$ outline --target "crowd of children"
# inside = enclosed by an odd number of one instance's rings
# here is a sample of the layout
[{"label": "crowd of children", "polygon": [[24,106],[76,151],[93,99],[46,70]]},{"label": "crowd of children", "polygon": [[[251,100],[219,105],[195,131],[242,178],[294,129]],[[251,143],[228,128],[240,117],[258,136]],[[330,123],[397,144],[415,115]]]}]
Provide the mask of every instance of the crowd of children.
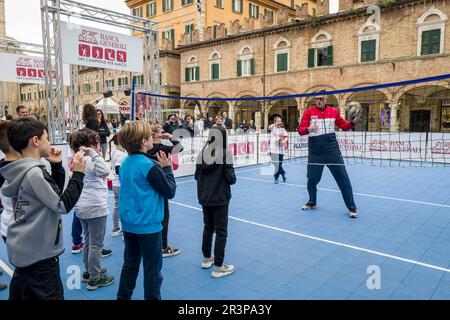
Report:
[{"label": "crowd of children", "polygon": [[[160,125],[151,125],[142,121],[129,121],[110,140],[109,160],[105,161],[99,133],[85,128],[71,134],[68,143],[73,153],[69,166],[70,178],[67,185],[61,150],[50,145],[46,127],[38,120],[26,117],[0,122],[0,149],[6,155],[0,162],[0,196],[3,206],[1,233],[7,249],[8,259],[15,269],[9,288],[10,300],[45,300],[64,299],[64,290],[60,275],[59,258],[64,251],[61,214],[73,213],[72,235],[73,239],[72,253],[83,252],[84,272],[80,280],[87,283],[87,290],[92,290],[112,284],[115,280],[102,265],[102,258],[112,253],[103,247],[109,211],[107,177],[112,175],[112,187],[114,195],[113,224],[112,236],[121,236],[124,241],[124,258],[117,294],[117,300],[128,300],[132,298],[141,262],[143,266],[145,299],[161,300],[162,268],[162,258],[179,255],[181,250],[168,244],[169,200],[175,196],[176,184],[171,165],[170,155],[184,150],[179,141],[169,133],[162,133]],[[226,130],[219,124],[210,131],[209,139],[198,160],[195,176],[198,187],[198,197],[204,213],[204,224],[202,250],[204,258],[201,267],[208,268],[214,265],[212,276],[218,278],[234,272],[234,266],[224,264],[224,255],[227,236],[228,204],[231,197],[230,187],[236,180],[230,154],[226,149]],[[49,164],[52,173],[47,172],[44,158]],[[212,245],[214,232],[216,236],[213,256]],[[7,288],[6,284],[0,284],[0,289]],[[170,146],[160,140],[170,141]]]}]

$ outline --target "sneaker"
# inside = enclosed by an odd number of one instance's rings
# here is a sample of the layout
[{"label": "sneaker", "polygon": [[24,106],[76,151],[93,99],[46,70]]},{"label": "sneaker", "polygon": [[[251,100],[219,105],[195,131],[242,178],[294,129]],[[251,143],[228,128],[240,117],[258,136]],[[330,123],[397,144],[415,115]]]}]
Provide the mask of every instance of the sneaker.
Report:
[{"label": "sneaker", "polygon": [[162,250],[162,254],[163,258],[168,257],[170,257],[178,255],[181,251],[179,249],[175,248],[172,246],[168,246],[168,247]]},{"label": "sneaker", "polygon": [[349,217],[352,218],[357,218],[358,216],[357,210],[355,209],[350,209],[349,212]]},{"label": "sneaker", "polygon": [[278,179],[274,179],[274,184],[278,184],[279,183]]},{"label": "sneaker", "polygon": [[[89,282],[90,280],[90,276],[88,272],[86,271],[85,271],[82,276],[81,281],[84,282]],[[107,273],[107,269],[106,268],[102,268],[100,274],[101,275],[103,275]]]},{"label": "sneaker", "polygon": [[104,258],[110,256],[112,254],[112,250],[104,249],[103,249],[101,253],[102,257]]},{"label": "sneaker", "polygon": [[121,236],[122,234],[122,232],[120,228],[118,229],[113,229],[112,233],[112,237],[114,237]]},{"label": "sneaker", "polygon": [[303,211],[317,208],[317,206],[313,204],[309,203],[306,203],[302,208]]},{"label": "sneaker", "polygon": [[209,258],[204,257],[202,262],[201,266],[203,269],[207,269],[211,267],[214,263],[214,257],[212,256]]},{"label": "sneaker", "polygon": [[284,183],[286,183],[287,180],[285,175],[283,175],[282,178]]},{"label": "sneaker", "polygon": [[110,285],[114,283],[114,277],[106,275],[107,274],[100,274],[97,278],[93,279],[90,280],[87,287],[87,290],[95,290],[99,288],[100,287],[104,287]]},{"label": "sneaker", "polygon": [[73,245],[72,248],[72,254],[76,254],[80,253],[83,249],[84,247],[83,243],[78,244],[80,245]]},{"label": "sneaker", "polygon": [[213,272],[212,270],[211,276],[214,278],[218,278],[229,275],[235,271],[235,267],[233,265],[229,265],[223,264],[221,267],[215,266]]},{"label": "sneaker", "polygon": [[7,284],[3,283],[0,282],[0,291],[6,289],[7,288]]}]

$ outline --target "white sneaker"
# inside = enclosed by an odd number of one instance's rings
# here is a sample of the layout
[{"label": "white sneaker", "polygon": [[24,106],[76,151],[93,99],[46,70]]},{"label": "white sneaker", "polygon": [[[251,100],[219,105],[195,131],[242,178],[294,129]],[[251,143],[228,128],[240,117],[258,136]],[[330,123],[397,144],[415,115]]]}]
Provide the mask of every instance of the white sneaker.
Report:
[{"label": "white sneaker", "polygon": [[223,277],[229,275],[235,271],[235,269],[234,265],[228,265],[224,264],[220,267],[215,266],[213,272],[212,270],[211,276],[214,278],[218,278]]},{"label": "white sneaker", "polygon": [[357,213],[356,209],[350,209],[349,212],[349,217],[352,218],[356,218],[358,217],[358,213]]},{"label": "white sneaker", "polygon": [[214,257],[212,256],[209,258],[205,258],[204,256],[201,266],[203,269],[207,269],[211,267],[214,263]]},{"label": "white sneaker", "polygon": [[112,237],[117,237],[122,235],[122,232],[120,228],[118,229],[114,229],[112,232]]},{"label": "white sneaker", "polygon": [[304,211],[317,208],[317,206],[309,203],[306,203],[302,208],[303,212]]}]

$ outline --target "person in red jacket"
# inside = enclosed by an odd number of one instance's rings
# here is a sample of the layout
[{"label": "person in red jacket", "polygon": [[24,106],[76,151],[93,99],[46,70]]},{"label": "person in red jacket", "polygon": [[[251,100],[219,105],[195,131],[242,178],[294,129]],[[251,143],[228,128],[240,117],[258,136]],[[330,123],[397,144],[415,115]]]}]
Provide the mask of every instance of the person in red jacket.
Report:
[{"label": "person in red jacket", "polygon": [[352,187],[346,170],[336,137],[334,128],[336,126],[345,131],[352,129],[354,124],[360,120],[356,118],[349,123],[341,117],[337,109],[327,105],[327,100],[326,96],[322,95],[316,97],[316,105],[304,111],[301,121],[297,130],[300,135],[309,135],[308,144],[309,153],[308,157],[307,174],[307,187],[309,195],[309,200],[301,209],[306,210],[316,208],[317,204],[317,184],[320,182],[325,164],[328,167],[339,187],[351,218],[356,218],[358,215],[356,206],[354,202]]}]

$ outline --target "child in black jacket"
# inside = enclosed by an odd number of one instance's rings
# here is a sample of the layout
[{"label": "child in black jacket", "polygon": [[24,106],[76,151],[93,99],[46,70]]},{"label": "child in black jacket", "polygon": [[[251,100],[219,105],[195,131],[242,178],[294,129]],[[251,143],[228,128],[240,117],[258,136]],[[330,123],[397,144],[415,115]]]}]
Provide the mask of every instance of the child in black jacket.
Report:
[{"label": "child in black jacket", "polygon": [[[170,154],[175,154],[183,151],[183,148],[178,140],[169,133],[161,134],[161,127],[158,123],[157,125],[151,125],[153,144],[152,149],[148,150],[147,154],[156,160],[156,156],[161,150],[165,153],[168,158]],[[169,204],[167,199],[164,199],[164,215],[162,235],[162,254],[163,258],[168,257],[174,256],[178,255],[181,251],[173,246],[168,246],[168,236],[169,214]],[[172,144],[172,146],[166,145],[161,143],[161,139],[165,139],[169,140]]]},{"label": "child in black jacket", "polygon": [[[203,240],[202,247],[203,257],[202,268],[208,269],[214,264],[214,269],[211,275],[215,278],[226,276],[234,272],[235,268],[233,265],[228,265],[224,264],[224,254],[227,237],[228,211],[229,201],[231,197],[231,190],[230,186],[236,182],[236,178],[232,162],[232,156],[227,150],[226,130],[222,127],[213,127],[210,131],[207,143],[200,154],[197,160],[195,175],[195,179],[197,183],[198,199],[203,208],[204,222]],[[211,253],[213,233],[217,234],[214,247],[214,257]]]}]

